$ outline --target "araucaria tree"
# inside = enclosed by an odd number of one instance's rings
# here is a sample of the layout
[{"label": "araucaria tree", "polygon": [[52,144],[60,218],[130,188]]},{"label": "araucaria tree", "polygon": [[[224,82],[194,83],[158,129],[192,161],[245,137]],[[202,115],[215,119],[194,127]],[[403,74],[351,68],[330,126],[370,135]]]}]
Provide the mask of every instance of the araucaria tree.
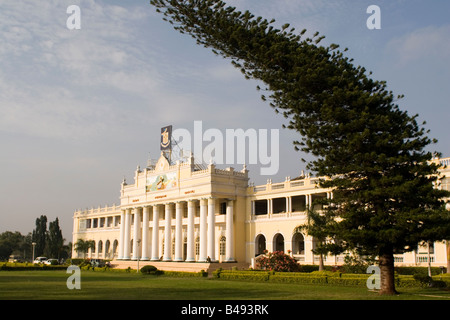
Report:
[{"label": "araucaria tree", "polygon": [[342,250],[356,249],[364,253],[378,256],[381,273],[381,294],[395,294],[393,254],[414,249],[419,241],[438,240],[447,238],[450,233],[450,216],[443,206],[443,197],[449,195],[444,191],[433,187],[438,181],[438,165],[431,162],[433,154],[425,149],[435,141],[427,137],[427,132],[417,122],[417,117],[399,109],[392,92],[388,91],[385,82],[373,80],[363,67],[353,65],[336,44],[325,46],[320,44],[323,37],[317,33],[310,37],[305,36],[306,29],[298,34],[286,24],[277,29],[273,22],[253,15],[249,11],[241,12],[219,0],[151,0],[150,2],[178,31],[191,35],[199,44],[212,49],[214,53],[229,59],[249,79],[255,79],[264,84],[262,90],[268,94],[262,96],[277,112],[281,112],[287,120],[287,127],[299,132],[299,141],[294,142],[296,149],[312,154],[315,160],[308,163],[308,169],[326,178],[320,184],[334,189],[333,197],[325,210],[327,225],[321,232],[325,231],[329,239],[338,239]]}]

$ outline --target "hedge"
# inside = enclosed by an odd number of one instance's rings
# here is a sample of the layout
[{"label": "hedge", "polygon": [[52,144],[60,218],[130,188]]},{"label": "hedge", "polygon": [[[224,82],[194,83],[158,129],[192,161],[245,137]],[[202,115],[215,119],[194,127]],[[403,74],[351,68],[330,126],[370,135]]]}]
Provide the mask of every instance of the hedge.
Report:
[{"label": "hedge", "polygon": [[207,277],[208,275],[208,273],[207,272],[202,270],[203,271],[197,272],[191,272],[173,271],[160,271],[162,272],[158,275],[164,276],[173,277]]},{"label": "hedge", "polygon": [[52,270],[66,270],[68,266],[60,265],[49,265],[27,264],[22,264],[6,263],[1,265],[0,266],[0,271],[31,271]]},{"label": "hedge", "polygon": [[[234,271],[217,269],[213,274],[214,277],[218,279],[231,280],[236,280],[286,283],[307,284],[334,285],[347,286],[367,286],[367,279],[372,275],[368,274],[347,274],[338,272],[322,271],[317,271],[309,273],[297,272],[285,272],[261,271],[257,272],[253,271]],[[411,275],[401,275],[395,274],[396,287],[418,287],[422,284]],[[450,287],[450,275],[433,276],[433,284]]]},{"label": "hedge", "polygon": [[[394,270],[400,275],[409,275],[420,274],[427,275],[428,273],[428,268],[426,267],[421,267],[403,266],[401,267],[395,267]],[[437,276],[441,274],[442,274],[442,272],[441,268],[437,267],[431,267],[431,275],[433,276]]]}]

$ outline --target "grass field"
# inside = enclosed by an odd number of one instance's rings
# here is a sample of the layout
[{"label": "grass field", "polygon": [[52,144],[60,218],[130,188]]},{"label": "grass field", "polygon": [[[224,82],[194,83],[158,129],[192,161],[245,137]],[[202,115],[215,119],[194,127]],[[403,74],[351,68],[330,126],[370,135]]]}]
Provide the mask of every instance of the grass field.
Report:
[{"label": "grass field", "polygon": [[366,288],[324,285],[311,285],[268,283],[244,281],[228,281],[220,279],[206,278],[174,278],[163,276],[151,276],[134,273],[101,272],[81,271],[81,289],[68,290],[66,282],[70,274],[63,271],[1,271],[0,276],[0,300],[163,300],[337,300],[432,300],[436,299],[450,300],[450,291],[441,289],[422,288],[401,288],[398,295],[389,297],[379,296],[376,292],[370,291]]}]

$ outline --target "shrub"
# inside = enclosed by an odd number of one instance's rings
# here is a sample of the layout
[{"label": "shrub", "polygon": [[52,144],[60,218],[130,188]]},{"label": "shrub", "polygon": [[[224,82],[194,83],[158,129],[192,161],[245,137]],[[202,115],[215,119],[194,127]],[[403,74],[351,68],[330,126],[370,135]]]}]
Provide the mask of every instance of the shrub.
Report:
[{"label": "shrub", "polygon": [[421,274],[414,274],[413,278],[421,284],[421,286],[427,286],[431,283],[432,279],[430,276]]},{"label": "shrub", "polygon": [[224,270],[221,268],[219,268],[214,271],[213,272],[213,277],[218,278],[220,278],[221,272]]},{"label": "shrub", "polygon": [[300,266],[295,259],[281,251],[274,251],[276,252],[266,254],[261,256],[256,259],[256,263],[258,268],[271,271],[286,272],[297,272],[301,270]]},{"label": "shrub", "polygon": [[147,265],[143,267],[140,270],[141,273],[144,274],[150,274],[154,275],[157,274],[158,269],[155,266],[151,265]]}]

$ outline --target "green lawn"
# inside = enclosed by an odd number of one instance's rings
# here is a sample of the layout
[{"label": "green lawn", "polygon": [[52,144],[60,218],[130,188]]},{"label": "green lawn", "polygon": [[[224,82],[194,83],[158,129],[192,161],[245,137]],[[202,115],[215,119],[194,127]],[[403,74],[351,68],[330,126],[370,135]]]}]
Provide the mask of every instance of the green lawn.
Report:
[{"label": "green lawn", "polygon": [[450,300],[450,291],[433,289],[405,288],[399,289],[400,294],[392,297],[380,297],[376,292],[372,292],[365,288],[323,285],[307,285],[254,282],[231,281],[209,278],[174,278],[163,276],[147,276],[135,273],[81,271],[81,289],[69,290],[66,285],[66,280],[70,275],[63,271],[0,271],[0,299],[31,300],[52,300],[56,299],[69,300],[79,299],[84,300],[142,300],[146,299],[151,300],[317,300],[321,299],[330,300],[365,300],[382,299],[405,300],[428,300],[439,299]]}]

